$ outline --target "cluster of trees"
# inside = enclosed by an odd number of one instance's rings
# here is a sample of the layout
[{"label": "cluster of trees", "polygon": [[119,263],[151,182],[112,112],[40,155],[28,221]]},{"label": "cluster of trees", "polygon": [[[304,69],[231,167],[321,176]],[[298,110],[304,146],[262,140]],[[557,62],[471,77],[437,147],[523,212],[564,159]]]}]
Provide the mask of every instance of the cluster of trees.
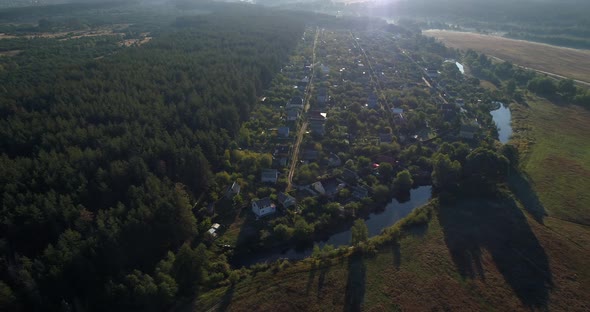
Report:
[{"label": "cluster of trees", "polygon": [[[180,296],[190,296],[227,278],[230,270],[224,257],[213,256],[202,243],[210,226],[209,218],[195,216],[191,202],[210,187],[214,172],[225,165],[224,154],[264,88],[285,61],[303,32],[303,25],[292,15],[239,14],[233,13],[178,19],[174,25],[161,25],[159,35],[142,47],[113,49],[113,42],[107,40],[103,51],[115,52],[98,60],[87,58],[101,48],[93,44],[103,39],[81,39],[50,45],[42,52],[32,49],[11,59],[0,73],[0,119],[0,192],[1,196],[0,247],[0,294],[7,307],[28,309],[143,310],[162,311]],[[240,166],[247,166],[251,156],[236,154],[233,159]],[[58,55],[63,52],[77,56],[69,63]],[[56,60],[59,66],[46,65]],[[254,161],[264,166],[264,159]]]}]

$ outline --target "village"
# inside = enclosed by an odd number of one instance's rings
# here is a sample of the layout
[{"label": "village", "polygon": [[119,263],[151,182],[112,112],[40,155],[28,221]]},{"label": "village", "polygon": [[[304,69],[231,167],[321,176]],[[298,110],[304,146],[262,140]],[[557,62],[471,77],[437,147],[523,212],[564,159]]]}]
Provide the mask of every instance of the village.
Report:
[{"label": "village", "polygon": [[[416,42],[425,38],[407,38],[401,33],[377,32],[354,34],[348,31],[329,31],[318,28],[308,28],[289,64],[284,67],[241,130],[233,151],[226,151],[227,170],[217,175],[216,201],[207,203],[207,212],[216,222],[208,231],[219,246],[250,250],[310,241],[349,227],[353,220],[383,207],[393,200],[408,201],[412,187],[431,185],[432,164],[431,157],[439,150],[449,151],[460,160],[480,144],[492,144],[497,134],[489,113],[493,105],[494,92],[481,87],[477,79],[465,75],[463,65],[453,60],[458,54],[435,43]],[[421,50],[411,49],[419,45]]]}]

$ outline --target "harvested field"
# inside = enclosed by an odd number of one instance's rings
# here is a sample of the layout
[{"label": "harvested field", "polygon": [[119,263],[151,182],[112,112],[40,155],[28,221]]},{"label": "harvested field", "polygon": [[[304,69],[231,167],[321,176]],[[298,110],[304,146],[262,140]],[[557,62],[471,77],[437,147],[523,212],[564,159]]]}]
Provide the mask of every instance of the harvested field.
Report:
[{"label": "harvested field", "polygon": [[450,47],[462,49],[471,49],[529,68],[590,83],[590,51],[567,48],[520,40],[509,39],[501,37],[465,32],[459,32],[439,30],[428,30],[423,32],[424,35],[434,37],[441,41]]},{"label": "harvested field", "polygon": [[10,57],[15,56],[24,51],[20,50],[10,50],[8,51],[0,51],[0,57],[2,56],[6,56]]}]

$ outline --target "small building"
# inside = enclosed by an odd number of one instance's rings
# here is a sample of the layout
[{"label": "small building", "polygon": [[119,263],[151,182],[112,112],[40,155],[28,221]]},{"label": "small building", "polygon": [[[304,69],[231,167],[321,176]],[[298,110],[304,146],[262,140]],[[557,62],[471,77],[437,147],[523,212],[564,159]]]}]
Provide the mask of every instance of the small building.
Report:
[{"label": "small building", "polygon": [[330,155],[328,158],[328,166],[331,167],[337,167],[341,166],[342,163],[340,157],[337,155],[333,153],[330,153]]},{"label": "small building", "polygon": [[320,152],[315,150],[309,149],[305,149],[301,154],[301,159],[307,161],[317,161],[320,157]]},{"label": "small building", "polygon": [[215,238],[217,237],[216,230],[212,228],[210,228],[207,232],[211,237]]},{"label": "small building", "polygon": [[304,102],[303,98],[299,96],[294,96],[296,97],[291,98],[287,104],[287,108],[295,107],[296,108],[303,108],[304,104]]},{"label": "small building", "polygon": [[464,139],[473,139],[475,134],[479,128],[477,124],[473,123],[475,124],[462,124],[460,128],[459,136]]},{"label": "small building", "polygon": [[278,130],[278,136],[281,137],[285,138],[289,137],[290,130],[289,127],[279,127]]},{"label": "small building", "polygon": [[262,217],[276,212],[276,208],[275,204],[271,201],[269,197],[268,197],[257,200],[253,200],[252,203],[252,210],[257,217]]},{"label": "small building", "polygon": [[287,111],[287,121],[297,121],[299,118],[300,114],[299,109],[290,109],[288,110]]},{"label": "small building", "polygon": [[465,103],[464,99],[460,98],[459,98],[455,100],[455,104],[459,107],[464,107]]},{"label": "small building", "polygon": [[338,192],[341,189],[345,187],[345,183],[341,183],[335,178],[331,178],[324,180],[315,182],[312,184],[312,188],[317,192],[322,195],[324,195],[330,197],[335,196]]},{"label": "small building", "polygon": [[320,88],[318,91],[317,99],[317,103],[320,105],[325,105],[328,100],[328,93],[326,88]]},{"label": "small building", "polygon": [[236,182],[238,181],[234,181],[227,191],[226,194],[227,197],[232,198],[235,196],[240,194],[240,192],[241,188],[239,183]]},{"label": "small building", "polygon": [[309,127],[312,133],[316,135],[323,136],[325,133],[325,121],[317,120],[310,120]]},{"label": "small building", "polygon": [[307,76],[303,78],[297,83],[297,87],[301,89],[305,89],[309,83],[310,82],[310,78]]},{"label": "small building", "polygon": [[214,231],[216,231],[220,228],[220,224],[219,223],[215,223],[213,224],[212,224],[211,228],[216,230]]},{"label": "small building", "polygon": [[347,183],[352,184],[356,183],[358,181],[359,177],[357,173],[349,169],[344,168],[346,169],[343,170],[342,177]]},{"label": "small building", "polygon": [[274,169],[263,169],[261,175],[261,182],[265,183],[266,182],[272,183],[276,183],[278,179],[278,170]]},{"label": "small building", "polygon": [[279,193],[277,197],[279,204],[281,204],[284,208],[288,208],[295,205],[296,203],[296,199],[288,194],[282,192],[280,193]]}]

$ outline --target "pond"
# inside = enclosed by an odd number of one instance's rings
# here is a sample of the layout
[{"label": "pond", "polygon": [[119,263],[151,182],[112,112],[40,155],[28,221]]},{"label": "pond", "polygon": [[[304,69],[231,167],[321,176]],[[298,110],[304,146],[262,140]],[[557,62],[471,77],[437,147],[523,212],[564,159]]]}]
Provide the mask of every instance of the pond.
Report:
[{"label": "pond", "polygon": [[[402,203],[394,199],[381,211],[371,213],[365,221],[369,232],[369,238],[380,234],[382,230],[394,224],[398,221],[405,217],[416,208],[424,205],[431,199],[432,186],[421,186],[410,191],[410,199]],[[280,249],[262,251],[255,254],[236,256],[233,261],[233,265],[237,267],[248,266],[258,263],[271,262],[281,259],[298,260],[311,256],[313,249],[313,244],[302,248],[287,247]],[[351,232],[349,228],[348,230],[334,234],[326,240],[317,241],[313,242],[321,247],[327,244],[337,247],[349,245],[351,240]]]},{"label": "pond", "polygon": [[492,118],[498,129],[498,138],[500,142],[504,144],[508,142],[512,134],[511,119],[511,113],[509,108],[504,104],[500,102],[493,102],[493,104],[497,104],[499,107],[498,109],[491,111]]}]

